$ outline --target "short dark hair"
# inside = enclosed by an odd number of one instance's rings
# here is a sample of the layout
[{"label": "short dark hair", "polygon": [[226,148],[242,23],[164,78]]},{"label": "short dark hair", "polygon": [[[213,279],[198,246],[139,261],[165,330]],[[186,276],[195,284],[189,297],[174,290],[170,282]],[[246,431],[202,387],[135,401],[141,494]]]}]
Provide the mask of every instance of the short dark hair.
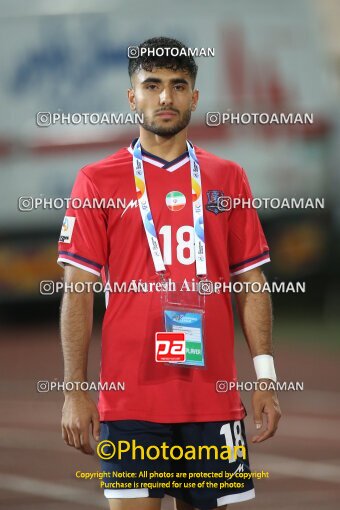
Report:
[{"label": "short dark hair", "polygon": [[[154,37],[145,41],[138,46],[139,50],[138,57],[134,58],[129,57],[128,73],[129,71],[130,81],[133,74],[141,69],[148,71],[151,71],[155,68],[165,68],[175,71],[180,70],[187,71],[195,84],[198,68],[196,63],[192,55],[188,54],[188,48],[181,42],[173,38],[161,37]],[[152,48],[156,52],[156,48],[177,48],[179,51],[179,55],[167,54],[166,53],[161,56],[144,54],[145,55],[140,55],[140,48]],[[182,49],[185,54],[180,54]]]}]

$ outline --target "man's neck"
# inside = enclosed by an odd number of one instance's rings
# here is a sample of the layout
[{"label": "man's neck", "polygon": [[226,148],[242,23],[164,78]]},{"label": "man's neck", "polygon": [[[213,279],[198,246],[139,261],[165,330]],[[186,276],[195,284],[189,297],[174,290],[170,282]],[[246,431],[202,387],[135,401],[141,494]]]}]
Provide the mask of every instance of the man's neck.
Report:
[{"label": "man's neck", "polygon": [[145,130],[141,128],[140,137],[141,145],[144,150],[154,155],[167,161],[172,161],[181,155],[185,152],[187,148],[186,143],[187,136],[187,132],[188,131],[184,130],[177,134],[168,138],[159,136]]}]

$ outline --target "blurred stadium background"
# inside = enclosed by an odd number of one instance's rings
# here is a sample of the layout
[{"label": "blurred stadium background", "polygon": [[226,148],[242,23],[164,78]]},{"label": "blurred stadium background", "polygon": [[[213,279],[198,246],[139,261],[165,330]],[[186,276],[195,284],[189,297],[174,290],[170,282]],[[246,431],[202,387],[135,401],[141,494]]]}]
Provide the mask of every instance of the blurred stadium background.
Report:
[{"label": "blurred stadium background", "polygon": [[[1,393],[0,441],[2,452],[0,463],[0,507],[8,510],[106,508],[96,482],[76,481],[75,470],[97,470],[96,461],[66,447],[59,434],[62,394],[36,392],[38,380],[62,380],[62,363],[58,334],[58,314],[61,295],[41,296],[38,289],[40,280],[61,280],[62,272],[56,264],[56,247],[64,210],[42,210],[21,212],[18,208],[18,197],[68,197],[77,171],[85,164],[101,158],[128,144],[137,132],[136,126],[36,126],[36,112],[128,112],[126,48],[154,35],[174,36],[192,47],[215,47],[215,58],[198,58],[200,103],[192,119],[189,139],[220,156],[238,161],[247,171],[255,197],[325,198],[325,209],[259,210],[271,250],[272,263],[264,269],[270,281],[306,282],[306,293],[273,294],[275,313],[275,349],[280,380],[304,381],[305,391],[280,393],[284,416],[276,438],[251,448],[252,468],[270,472],[270,479],[257,482],[257,499],[236,508],[336,510],[340,501],[339,306],[340,207],[337,194],[340,187],[340,106],[340,5],[338,1],[217,0],[212,3],[175,1],[169,2],[101,0],[30,0],[2,0],[0,4],[0,46],[1,62],[0,85],[0,211]],[[236,112],[305,112],[314,114],[313,125],[264,125],[206,127],[206,111]],[[100,321],[105,307],[101,296],[96,297],[96,323],[90,357],[89,380],[97,380],[100,351]],[[253,368],[239,329],[237,333],[237,354],[240,380],[248,380]],[[248,410],[248,435],[253,432],[249,394],[242,394]],[[170,500],[165,499],[162,508],[171,508]]]}]

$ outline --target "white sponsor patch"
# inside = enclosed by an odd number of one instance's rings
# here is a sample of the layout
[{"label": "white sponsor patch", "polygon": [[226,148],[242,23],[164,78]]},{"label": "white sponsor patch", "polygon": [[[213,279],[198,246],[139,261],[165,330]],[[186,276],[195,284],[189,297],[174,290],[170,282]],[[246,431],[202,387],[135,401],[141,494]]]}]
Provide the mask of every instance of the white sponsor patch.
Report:
[{"label": "white sponsor patch", "polygon": [[59,241],[60,242],[67,243],[71,243],[71,240],[75,222],[76,218],[75,217],[65,216],[61,230]]}]

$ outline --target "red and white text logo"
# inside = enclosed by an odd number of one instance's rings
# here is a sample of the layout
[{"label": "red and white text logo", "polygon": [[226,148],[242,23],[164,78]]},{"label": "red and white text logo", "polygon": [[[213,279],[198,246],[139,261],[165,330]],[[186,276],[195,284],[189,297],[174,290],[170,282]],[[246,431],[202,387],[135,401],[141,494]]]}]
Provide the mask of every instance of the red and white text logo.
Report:
[{"label": "red and white text logo", "polygon": [[155,339],[156,354],[155,356],[156,362],[184,362],[186,358],[185,341],[185,333],[179,332],[157,332]]}]

